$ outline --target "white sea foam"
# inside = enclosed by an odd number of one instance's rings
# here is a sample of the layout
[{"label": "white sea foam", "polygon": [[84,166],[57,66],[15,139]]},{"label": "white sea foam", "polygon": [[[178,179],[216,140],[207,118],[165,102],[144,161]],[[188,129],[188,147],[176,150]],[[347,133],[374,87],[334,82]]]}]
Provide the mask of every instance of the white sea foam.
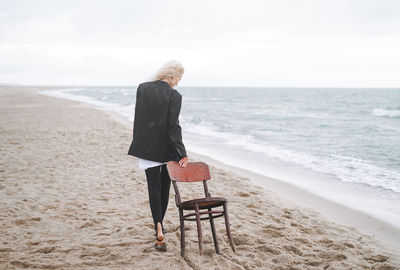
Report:
[{"label": "white sea foam", "polygon": [[387,109],[375,108],[372,113],[373,113],[373,115],[377,116],[390,117],[394,118],[395,117],[400,117],[400,110],[391,109]]},{"label": "white sea foam", "polygon": [[184,125],[184,129],[192,133],[201,135],[207,137],[222,139],[225,145],[239,146],[244,150],[262,154],[266,156],[279,159],[283,161],[296,164],[315,171],[330,175],[346,182],[360,183],[391,190],[396,192],[400,192],[400,174],[394,171],[374,165],[366,161],[355,158],[338,155],[333,154],[329,156],[320,157],[309,153],[291,150],[275,145],[269,145],[265,142],[257,141],[253,136],[245,135],[232,134],[225,132],[221,132],[214,130],[210,124]]}]

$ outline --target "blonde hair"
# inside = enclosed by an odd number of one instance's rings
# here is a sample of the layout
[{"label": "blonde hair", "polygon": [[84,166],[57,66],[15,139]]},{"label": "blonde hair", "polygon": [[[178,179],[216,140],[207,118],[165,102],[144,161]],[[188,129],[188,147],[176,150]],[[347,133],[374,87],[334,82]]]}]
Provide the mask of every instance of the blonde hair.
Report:
[{"label": "blonde hair", "polygon": [[182,77],[184,70],[183,66],[180,62],[173,60],[171,60],[163,65],[158,71],[152,78],[151,81],[161,80],[166,78],[177,77]]}]

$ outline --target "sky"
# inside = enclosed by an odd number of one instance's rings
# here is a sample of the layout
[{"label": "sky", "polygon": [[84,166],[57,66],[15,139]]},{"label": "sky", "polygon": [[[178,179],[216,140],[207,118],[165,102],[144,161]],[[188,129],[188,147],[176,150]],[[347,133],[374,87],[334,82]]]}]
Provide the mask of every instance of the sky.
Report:
[{"label": "sky", "polygon": [[277,87],[400,87],[400,1],[394,0],[264,0],[256,1],[214,0],[210,1],[174,0],[155,1],[123,0],[46,0],[0,0],[0,83],[11,83],[33,85],[135,85],[148,80],[168,60],[178,60],[186,67],[180,86],[254,86]]}]

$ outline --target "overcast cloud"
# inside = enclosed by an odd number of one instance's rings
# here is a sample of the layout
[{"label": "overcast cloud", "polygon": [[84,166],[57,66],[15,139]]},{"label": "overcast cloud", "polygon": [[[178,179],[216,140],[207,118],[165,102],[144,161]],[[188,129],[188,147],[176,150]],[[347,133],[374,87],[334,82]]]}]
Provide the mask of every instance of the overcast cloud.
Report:
[{"label": "overcast cloud", "polygon": [[56,0],[40,1],[0,0],[0,83],[91,85],[135,85],[146,80],[165,62],[171,59],[181,61],[187,70],[180,85],[217,86],[287,86],[400,87],[400,2],[383,0],[378,1],[346,0],[326,1],[322,0],[232,1],[192,1],[188,0],[148,1],[117,0],[111,1],[61,1]]}]

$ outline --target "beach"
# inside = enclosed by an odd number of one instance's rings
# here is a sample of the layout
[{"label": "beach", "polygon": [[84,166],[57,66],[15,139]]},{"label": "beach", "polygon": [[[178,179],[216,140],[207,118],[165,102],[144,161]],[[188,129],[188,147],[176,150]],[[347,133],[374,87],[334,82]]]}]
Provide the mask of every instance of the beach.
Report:
[{"label": "beach", "polygon": [[[196,226],[194,222],[186,222],[186,253],[184,259],[180,255],[180,238],[178,213],[174,199],[174,193],[171,188],[169,206],[164,223],[168,232],[166,236],[168,248],[167,253],[159,253],[153,247],[154,242],[153,227],[144,172],[138,169],[136,159],[127,155],[132,136],[132,125],[109,113],[97,110],[83,103],[40,95],[36,92],[45,89],[38,87],[0,87],[0,218],[0,269],[9,269],[205,269],[400,269],[399,231],[391,226],[366,215],[326,201],[290,185],[223,165],[203,156],[192,154],[192,161],[205,161],[210,165],[212,180],[208,182],[211,195],[227,198],[233,238],[237,249],[237,254],[232,252],[227,238],[223,219],[215,219],[221,255],[216,255],[208,222],[203,221],[204,256],[199,256]],[[182,188],[183,198],[202,196],[202,186],[195,184]]]}]

